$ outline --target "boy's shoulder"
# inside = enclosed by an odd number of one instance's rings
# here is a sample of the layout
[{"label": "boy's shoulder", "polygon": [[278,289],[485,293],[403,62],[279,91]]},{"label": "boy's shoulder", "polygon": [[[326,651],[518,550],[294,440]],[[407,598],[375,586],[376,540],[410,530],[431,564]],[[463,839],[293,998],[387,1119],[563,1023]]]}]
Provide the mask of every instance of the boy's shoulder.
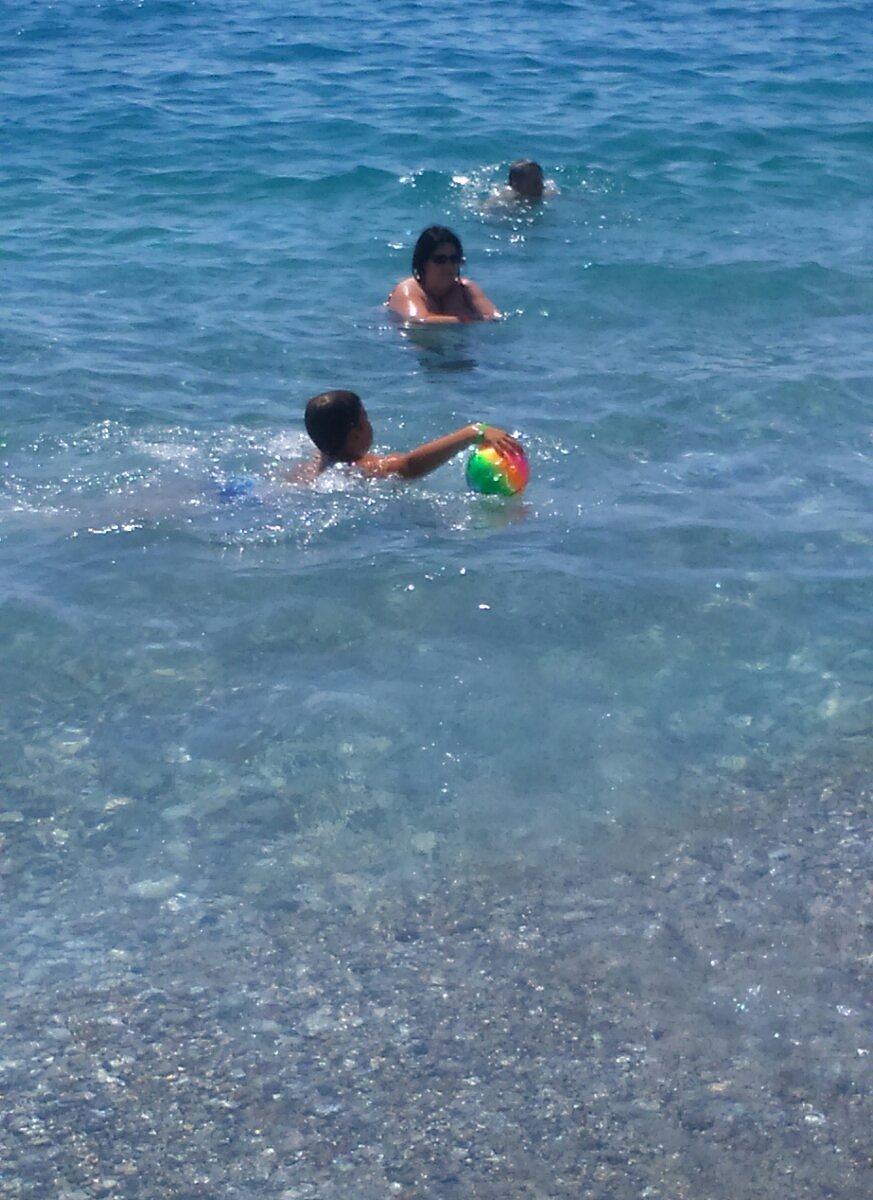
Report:
[{"label": "boy's shoulder", "polygon": [[368,453],[348,465],[359,471],[365,476],[371,478],[382,478],[392,475],[402,473],[408,458],[408,454],[398,453],[384,455]]}]

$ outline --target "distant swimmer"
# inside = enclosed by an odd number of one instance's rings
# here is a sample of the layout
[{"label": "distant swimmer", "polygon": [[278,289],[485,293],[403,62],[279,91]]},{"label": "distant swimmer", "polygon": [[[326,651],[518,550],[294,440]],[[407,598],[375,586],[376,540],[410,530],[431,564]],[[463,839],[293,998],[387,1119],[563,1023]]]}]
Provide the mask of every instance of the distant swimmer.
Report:
[{"label": "distant swimmer", "polygon": [[550,180],[545,180],[543,170],[540,164],[530,159],[519,159],[512,163],[509,169],[508,184],[494,193],[492,199],[498,202],[519,202],[534,204],[557,194],[558,190],[555,184]]},{"label": "distant swimmer", "polygon": [[399,477],[405,479],[415,479],[431,472],[470,446],[490,446],[503,453],[523,454],[520,443],[506,431],[480,423],[470,424],[407,452],[382,455],[371,453],[373,431],[366,411],[358,395],[348,390],[331,390],[315,396],[308,402],[305,412],[306,430],[319,452],[316,460],[291,475],[292,481],[302,483],[310,482],[327,469],[338,464],[348,464],[369,478]]},{"label": "distant swimmer", "polygon": [[461,242],[457,235],[446,227],[434,225],[424,230],[417,240],[412,259],[412,275],[395,285],[387,301],[388,307],[407,321],[425,323],[461,323],[499,318],[501,314],[479,286],[469,279],[461,276],[461,267],[465,261]]}]

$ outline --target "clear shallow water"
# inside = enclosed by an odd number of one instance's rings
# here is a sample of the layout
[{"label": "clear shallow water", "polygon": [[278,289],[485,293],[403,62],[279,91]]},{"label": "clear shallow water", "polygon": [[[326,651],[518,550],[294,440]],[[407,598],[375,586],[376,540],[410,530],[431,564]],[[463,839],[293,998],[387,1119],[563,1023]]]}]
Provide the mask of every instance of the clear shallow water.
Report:
[{"label": "clear shallow water", "polygon": [[[507,861],[534,872],[558,843],[593,872],[603,829],[628,826],[641,854],[655,835],[701,837],[720,805],[800,777],[854,780],[867,764],[873,712],[871,605],[871,306],[869,13],[864,5],[516,4],[347,6],[335,21],[316,5],[235,4],[26,4],[2,11],[4,315],[0,337],[2,635],[0,741],[8,902],[22,932],[10,953],[17,961],[72,936],[64,922],[28,941],[29,913],[63,896],[64,919],[135,905],[124,926],[135,955],[153,919],[184,929],[219,899],[239,916],[318,890],[338,870],[399,886]],[[333,385],[361,392],[383,447],[406,447],[473,418],[520,430],[530,451],[534,478],[522,501],[497,503],[466,494],[460,459],[413,488],[326,480],[310,493],[261,482],[256,503],[221,503],[220,481],[241,474],[260,478],[305,452],[299,415],[308,396]],[[508,315],[500,326],[403,335],[380,307],[422,227],[438,219],[461,233],[471,273]],[[561,194],[534,213],[494,210],[486,198],[519,154],[538,157]],[[94,953],[120,937],[97,922]]]}]

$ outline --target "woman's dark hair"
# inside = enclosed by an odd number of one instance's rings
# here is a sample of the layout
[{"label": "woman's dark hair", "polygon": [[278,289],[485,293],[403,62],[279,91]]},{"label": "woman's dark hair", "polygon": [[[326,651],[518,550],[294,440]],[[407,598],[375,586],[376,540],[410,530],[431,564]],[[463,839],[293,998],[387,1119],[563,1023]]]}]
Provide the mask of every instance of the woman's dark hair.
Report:
[{"label": "woman's dark hair", "polygon": [[454,245],[459,256],[463,260],[463,250],[461,242],[457,235],[449,228],[437,225],[433,225],[425,229],[420,235],[415,245],[412,261],[412,274],[418,281],[423,277],[426,264],[438,246],[449,241]]},{"label": "woman's dark hair", "polygon": [[315,396],[307,403],[304,420],[307,432],[318,449],[330,457],[336,456],[341,450],[350,431],[357,426],[361,418],[363,407],[360,398],[356,393],[346,390],[331,390]]}]

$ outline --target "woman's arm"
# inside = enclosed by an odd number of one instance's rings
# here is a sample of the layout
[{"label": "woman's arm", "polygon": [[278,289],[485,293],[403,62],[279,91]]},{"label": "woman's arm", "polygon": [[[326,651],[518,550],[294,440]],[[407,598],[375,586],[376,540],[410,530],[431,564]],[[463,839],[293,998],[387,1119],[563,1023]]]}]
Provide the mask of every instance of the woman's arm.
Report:
[{"label": "woman's arm", "polygon": [[[474,298],[460,282],[465,294],[461,299],[461,309],[469,308],[470,315],[461,315],[433,312],[426,295],[417,280],[410,278],[396,284],[387,301],[389,307],[407,321],[426,324],[444,323],[459,324],[481,316]],[[496,310],[491,306],[492,312],[496,314]],[[475,290],[481,294],[480,288]]]},{"label": "woman's arm", "polygon": [[471,280],[465,279],[460,281],[467,294],[469,305],[478,314],[480,318],[486,320],[500,318],[502,314],[491,301],[480,287]]},{"label": "woman's arm", "polygon": [[408,278],[395,286],[388,298],[388,307],[407,321],[435,323],[459,323],[459,317],[449,315],[435,314],[429,309],[426,297],[419,283],[413,278]]}]

